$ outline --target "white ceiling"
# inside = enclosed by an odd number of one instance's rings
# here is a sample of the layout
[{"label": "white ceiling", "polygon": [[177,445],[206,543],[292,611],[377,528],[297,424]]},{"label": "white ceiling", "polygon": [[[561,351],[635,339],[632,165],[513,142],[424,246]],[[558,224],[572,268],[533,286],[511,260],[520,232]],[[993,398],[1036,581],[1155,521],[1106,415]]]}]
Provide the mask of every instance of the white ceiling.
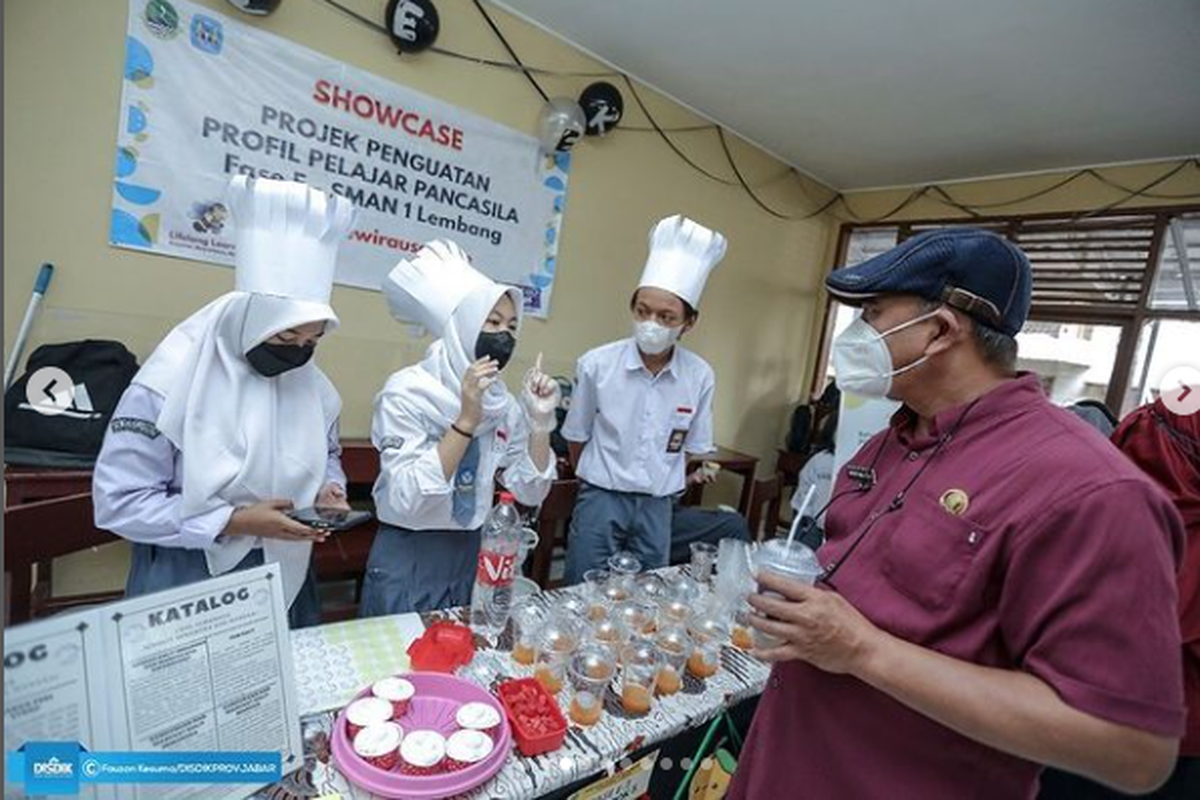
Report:
[{"label": "white ceiling", "polygon": [[854,189],[1200,154],[1200,0],[504,0],[498,3],[668,94],[837,189]]}]

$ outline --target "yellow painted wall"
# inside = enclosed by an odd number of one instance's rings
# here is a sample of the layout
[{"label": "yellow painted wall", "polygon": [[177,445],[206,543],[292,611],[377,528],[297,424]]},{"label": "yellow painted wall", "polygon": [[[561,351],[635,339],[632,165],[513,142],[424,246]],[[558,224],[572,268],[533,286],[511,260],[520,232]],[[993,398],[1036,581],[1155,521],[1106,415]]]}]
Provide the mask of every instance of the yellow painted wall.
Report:
[{"label": "yellow painted wall", "polygon": [[[679,211],[724,232],[730,242],[728,255],[708,285],[699,326],[687,343],[710,360],[718,374],[716,428],[718,442],[768,457],[782,436],[787,411],[802,391],[831,224],[828,220],[781,223],[761,211],[737,188],[711,182],[680,161],[655,134],[620,130],[603,141],[587,140],[576,148],[550,319],[529,321],[511,374],[518,377],[540,349],[550,370],[571,375],[575,358],[590,347],[628,334],[627,302],[645,259],[647,229],[659,218]],[[232,272],[226,268],[115,249],[106,245],[127,9],[125,0],[18,0],[4,4],[5,157],[5,351],[10,349],[39,263],[53,261],[58,271],[25,354],[41,343],[90,337],[117,337],[143,360],[172,325],[232,286]],[[518,129],[533,131],[541,101],[520,74],[474,66],[430,53],[400,60],[386,38],[316,0],[291,0],[262,21],[239,14],[223,0],[204,0],[211,9]],[[371,398],[389,373],[418,359],[423,347],[389,319],[380,293],[338,286],[333,299],[343,326],[322,345],[317,359],[344,395],[343,433],[352,437],[368,434]],[[592,70],[604,68],[563,43],[497,9],[493,13],[525,62],[559,69]],[[443,47],[491,58],[508,58],[469,0],[439,0]],[[733,141],[739,164],[769,202],[783,209],[802,211],[813,206],[780,164],[744,142]],[[714,132],[679,133],[679,145],[710,171],[730,176]],[[645,89],[644,97],[663,125],[689,125],[701,121],[678,105]],[[549,93],[576,96],[589,78],[550,78],[544,81]],[[386,0],[345,0],[346,6],[381,21]],[[627,95],[626,123],[644,126],[646,122]]]}]

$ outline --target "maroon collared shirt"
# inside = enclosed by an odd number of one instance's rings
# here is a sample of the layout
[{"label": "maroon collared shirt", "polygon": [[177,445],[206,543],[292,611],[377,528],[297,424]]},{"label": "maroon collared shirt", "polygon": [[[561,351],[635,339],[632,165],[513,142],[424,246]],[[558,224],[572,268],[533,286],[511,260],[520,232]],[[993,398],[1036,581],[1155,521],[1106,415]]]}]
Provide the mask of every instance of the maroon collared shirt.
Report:
[{"label": "maroon collared shirt", "polygon": [[[912,643],[976,664],[1031,673],[1047,683],[1073,708],[1100,718],[1164,736],[1180,737],[1185,721],[1174,576],[1184,540],[1183,523],[1167,497],[1091,427],[1047,400],[1035,375],[1024,374],[973,402],[937,415],[927,435],[916,436],[911,411],[900,410],[887,430],[868,442],[838,475],[826,527],[828,541],[818,554],[826,567],[840,562],[831,585],[877,626]],[[1041,766],[972,741],[852,677],[829,674],[798,660],[775,666],[741,755],[732,798],[1019,798],[1035,796]],[[856,492],[846,470],[873,466],[878,482],[868,490]],[[905,486],[908,490],[898,508],[888,510]]]}]

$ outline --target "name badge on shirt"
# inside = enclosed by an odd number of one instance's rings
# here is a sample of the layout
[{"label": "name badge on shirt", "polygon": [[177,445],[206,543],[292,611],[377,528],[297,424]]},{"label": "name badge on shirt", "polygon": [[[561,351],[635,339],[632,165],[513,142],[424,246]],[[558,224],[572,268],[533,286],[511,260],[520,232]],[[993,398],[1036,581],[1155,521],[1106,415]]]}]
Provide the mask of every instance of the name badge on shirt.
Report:
[{"label": "name badge on shirt", "polygon": [[675,411],[671,433],[667,442],[666,453],[675,454],[681,452],[691,425],[694,409],[687,406],[679,406]]}]

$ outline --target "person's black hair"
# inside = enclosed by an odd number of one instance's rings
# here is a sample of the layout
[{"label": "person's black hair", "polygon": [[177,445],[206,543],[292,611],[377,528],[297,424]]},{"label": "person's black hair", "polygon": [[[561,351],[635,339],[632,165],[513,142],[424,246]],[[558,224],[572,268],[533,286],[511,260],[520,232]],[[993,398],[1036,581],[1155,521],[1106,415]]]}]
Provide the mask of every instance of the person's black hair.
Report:
[{"label": "person's black hair", "polygon": [[836,434],[840,409],[835,406],[832,412],[823,418],[819,425],[813,441],[813,452],[825,451],[833,452],[836,444]]},{"label": "person's black hair", "polygon": [[[698,310],[693,307],[690,303],[677,295],[673,295],[682,303],[684,310],[684,322],[695,322],[699,315]],[[630,303],[630,309],[633,310],[636,305],[638,293],[640,290],[640,286],[631,296]]]}]

